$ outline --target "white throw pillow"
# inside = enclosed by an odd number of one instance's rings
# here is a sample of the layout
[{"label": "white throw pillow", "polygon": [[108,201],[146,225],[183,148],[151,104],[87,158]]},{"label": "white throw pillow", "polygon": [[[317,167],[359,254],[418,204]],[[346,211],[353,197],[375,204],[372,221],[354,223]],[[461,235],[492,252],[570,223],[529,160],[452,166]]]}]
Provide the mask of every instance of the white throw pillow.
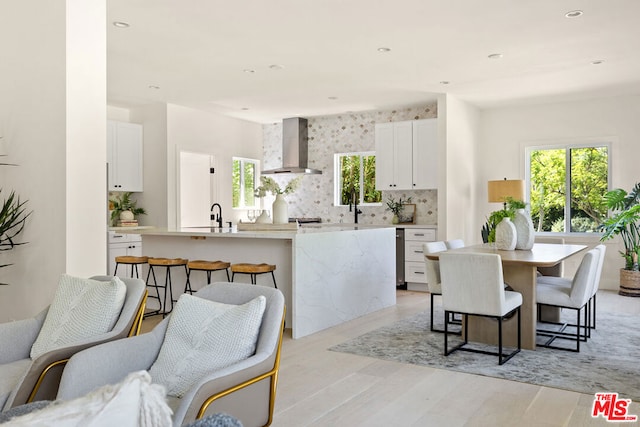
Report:
[{"label": "white throw pillow", "polygon": [[145,371],[139,371],[129,374],[120,384],[104,386],[82,397],[68,401],[56,401],[50,405],[38,411],[14,418],[2,426],[13,427],[29,427],[33,426],[46,427],[75,427],[80,426],[103,427],[172,427],[172,412],[165,400],[165,391],[160,385],[152,384],[149,374]]},{"label": "white throw pillow", "polygon": [[259,296],[242,305],[230,305],[208,300],[184,293],[179,299],[170,318],[165,337],[157,359],[149,371],[154,382],[166,386],[168,395],[181,398],[196,382],[208,373],[224,368],[238,361],[246,359],[255,353],[255,349],[266,301],[265,296]]},{"label": "white throw pillow", "polygon": [[62,275],[52,303],[49,309],[41,330],[32,347],[30,357],[34,359],[49,351],[74,343],[83,341],[95,336],[110,332],[118,319],[123,306],[126,294],[126,286],[117,276],[108,281],[100,281],[74,277],[67,275]]}]

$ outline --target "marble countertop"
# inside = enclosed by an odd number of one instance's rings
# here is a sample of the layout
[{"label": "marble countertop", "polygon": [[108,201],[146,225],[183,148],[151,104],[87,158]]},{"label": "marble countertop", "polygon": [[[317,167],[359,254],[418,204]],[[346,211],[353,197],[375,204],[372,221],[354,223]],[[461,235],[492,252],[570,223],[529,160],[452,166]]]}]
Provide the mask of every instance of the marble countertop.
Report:
[{"label": "marble countertop", "polygon": [[186,227],[177,229],[159,228],[154,227],[150,228],[140,228],[136,229],[132,227],[124,229],[119,229],[118,232],[129,234],[139,234],[143,236],[171,236],[198,237],[231,238],[253,238],[276,239],[293,239],[296,235],[305,234],[314,234],[373,229],[390,228],[394,227],[391,225],[371,225],[349,224],[306,224],[295,230],[286,230],[282,231],[274,230],[263,230],[239,231],[236,227],[228,228],[221,228],[205,226],[201,227]]}]

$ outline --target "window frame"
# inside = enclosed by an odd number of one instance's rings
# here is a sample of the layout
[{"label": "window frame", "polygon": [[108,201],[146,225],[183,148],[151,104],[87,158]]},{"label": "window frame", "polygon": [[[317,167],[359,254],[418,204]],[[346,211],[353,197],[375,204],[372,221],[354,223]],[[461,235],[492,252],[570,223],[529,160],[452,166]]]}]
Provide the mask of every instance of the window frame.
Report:
[{"label": "window frame", "polygon": [[[356,151],[354,152],[346,152],[334,153],[334,206],[339,207],[350,206],[348,205],[341,204],[342,183],[341,170],[341,158],[347,156],[360,156],[360,176],[358,202],[358,206],[367,206],[371,207],[378,206],[382,206],[382,202],[368,203],[364,202],[364,165],[362,158],[366,156],[372,156],[376,157],[376,151]],[[377,161],[376,163],[376,174],[377,172]]]},{"label": "window frame", "polygon": [[[611,190],[612,164],[612,142],[600,139],[589,142],[556,143],[547,145],[533,145],[524,147],[525,156],[524,160],[525,172],[525,201],[530,206],[531,201],[530,197],[531,183],[531,154],[533,151],[546,150],[554,150],[565,149],[565,167],[568,169],[565,174],[565,188],[569,190],[565,193],[564,220],[564,230],[571,230],[571,150],[583,148],[596,148],[605,147],[607,150],[607,191]],[[565,231],[561,232],[545,231],[535,231],[536,235],[573,236],[590,236],[603,234],[599,232],[581,232]]]},{"label": "window frame", "polygon": [[258,203],[258,198],[255,196],[253,205],[247,205],[245,199],[245,180],[243,171],[246,163],[250,163],[254,165],[255,170],[254,177],[254,189],[259,187],[260,181],[260,161],[256,159],[242,157],[236,156],[232,156],[232,184],[232,204],[233,202],[233,191],[234,193],[233,184],[233,168],[236,161],[240,161],[240,170],[239,205],[237,206],[232,206],[232,209],[246,210],[247,209],[255,209],[259,208]]}]

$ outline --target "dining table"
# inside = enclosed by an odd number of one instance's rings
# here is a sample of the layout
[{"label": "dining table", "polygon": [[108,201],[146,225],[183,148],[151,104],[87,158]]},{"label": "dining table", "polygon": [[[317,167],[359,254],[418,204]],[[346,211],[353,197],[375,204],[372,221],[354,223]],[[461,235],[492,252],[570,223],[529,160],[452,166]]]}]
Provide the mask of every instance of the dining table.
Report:
[{"label": "dining table", "polygon": [[[515,291],[521,293],[523,301],[520,312],[521,318],[521,343],[523,349],[536,350],[537,305],[536,300],[537,267],[553,267],[554,266],[586,249],[586,245],[535,243],[531,250],[499,250],[493,243],[472,245],[446,251],[460,253],[488,253],[501,255],[504,282]],[[468,337],[469,341],[494,344],[498,342],[497,323],[492,319],[476,316],[470,316],[468,323]],[[517,346],[517,321],[515,315],[504,323],[504,341],[507,346]],[[428,259],[437,260],[439,256],[443,252],[427,254]],[[468,286],[474,286],[471,282]]]}]

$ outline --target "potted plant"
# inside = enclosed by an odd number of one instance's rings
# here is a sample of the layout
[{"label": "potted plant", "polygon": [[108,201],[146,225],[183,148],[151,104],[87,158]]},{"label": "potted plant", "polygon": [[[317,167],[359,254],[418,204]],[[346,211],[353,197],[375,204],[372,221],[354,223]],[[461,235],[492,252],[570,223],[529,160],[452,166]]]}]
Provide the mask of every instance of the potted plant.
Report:
[{"label": "potted plant", "polygon": [[131,192],[125,192],[115,196],[114,198],[110,199],[110,208],[112,209],[111,216],[112,225],[117,225],[118,221],[134,221],[137,215],[146,214],[146,212],[144,208],[137,207],[137,202],[131,199]]},{"label": "potted plant", "polygon": [[390,195],[386,203],[387,207],[386,210],[391,211],[394,215],[392,219],[392,223],[395,224],[399,223],[399,219],[404,209],[404,204],[410,203],[412,198],[410,196],[404,201],[401,196],[397,201]]},{"label": "potted plant", "polygon": [[505,205],[503,209],[492,212],[483,226],[481,232],[482,238],[484,243],[491,243],[495,242],[495,236],[496,226],[505,218],[509,218],[512,222],[515,217],[516,209],[524,209],[527,205],[522,201],[508,197],[505,201]]},{"label": "potted plant", "polygon": [[615,189],[608,192],[604,196],[607,207],[612,214],[601,224],[600,228],[603,232],[601,242],[614,238],[618,234],[622,239],[625,251],[620,253],[625,260],[625,267],[620,270],[620,287],[619,294],[627,296],[640,296],[640,268],[638,264],[638,256],[640,252],[640,183],[636,183],[632,190],[628,193],[622,189]]}]

